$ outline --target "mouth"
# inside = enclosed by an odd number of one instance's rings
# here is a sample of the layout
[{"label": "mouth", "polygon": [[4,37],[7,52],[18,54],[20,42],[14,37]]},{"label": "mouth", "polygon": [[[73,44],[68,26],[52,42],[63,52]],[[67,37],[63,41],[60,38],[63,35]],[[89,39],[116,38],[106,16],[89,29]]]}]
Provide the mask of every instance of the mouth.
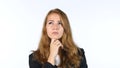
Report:
[{"label": "mouth", "polygon": [[55,35],[59,33],[57,32],[52,32],[52,34],[56,34]]}]

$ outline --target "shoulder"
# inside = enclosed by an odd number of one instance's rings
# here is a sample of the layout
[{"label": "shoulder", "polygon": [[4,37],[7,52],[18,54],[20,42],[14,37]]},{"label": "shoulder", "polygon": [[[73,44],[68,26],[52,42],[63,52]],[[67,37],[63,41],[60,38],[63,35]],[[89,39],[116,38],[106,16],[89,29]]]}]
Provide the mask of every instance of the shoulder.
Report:
[{"label": "shoulder", "polygon": [[34,59],[34,53],[30,53],[32,54],[29,54],[29,67],[32,68],[41,68],[42,66],[42,64],[38,62],[38,61]]},{"label": "shoulder", "polygon": [[83,57],[85,52],[83,48],[78,48],[78,52],[80,56],[81,54]]},{"label": "shoulder", "polygon": [[80,66],[81,64],[81,68],[88,68],[87,62],[84,49],[82,48],[78,48],[79,52],[79,53],[82,57],[81,62]]},{"label": "shoulder", "polygon": [[45,62],[44,64],[40,62],[37,61],[34,57],[34,53],[31,53],[29,56],[29,67],[32,68],[55,68],[55,66],[54,66],[50,63],[49,62]]},{"label": "shoulder", "polygon": [[80,48],[83,55],[84,55],[85,52],[83,48]]},{"label": "shoulder", "polygon": [[29,54],[29,61],[36,62],[38,62],[35,56],[35,55],[34,51],[33,53]]},{"label": "shoulder", "polygon": [[32,53],[28,55],[30,56],[28,57],[33,57],[33,53]]},{"label": "shoulder", "polygon": [[29,53],[29,58],[33,58],[33,53],[31,53],[30,55]]},{"label": "shoulder", "polygon": [[29,60],[32,61],[34,60],[34,54],[32,53],[30,54],[29,55]]},{"label": "shoulder", "polygon": [[33,51],[33,52],[29,54],[29,59],[35,61],[39,60],[38,59],[38,53],[39,55],[38,51]]}]

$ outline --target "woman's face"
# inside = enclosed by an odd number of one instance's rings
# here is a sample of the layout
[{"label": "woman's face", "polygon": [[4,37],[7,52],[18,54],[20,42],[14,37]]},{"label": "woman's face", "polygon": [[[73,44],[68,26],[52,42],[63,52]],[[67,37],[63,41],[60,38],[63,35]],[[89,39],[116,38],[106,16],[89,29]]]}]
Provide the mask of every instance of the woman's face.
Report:
[{"label": "woman's face", "polygon": [[47,33],[48,37],[50,37],[52,39],[60,39],[62,37],[64,30],[62,26],[62,21],[61,23],[60,16],[58,14],[54,13],[53,13],[49,15],[47,19],[46,30],[47,28]]}]

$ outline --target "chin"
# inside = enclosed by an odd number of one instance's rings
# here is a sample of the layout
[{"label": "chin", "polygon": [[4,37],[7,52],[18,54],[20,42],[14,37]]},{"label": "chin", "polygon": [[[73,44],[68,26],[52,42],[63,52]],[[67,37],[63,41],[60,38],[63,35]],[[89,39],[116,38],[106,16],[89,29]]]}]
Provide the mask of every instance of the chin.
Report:
[{"label": "chin", "polygon": [[61,39],[58,37],[54,37],[51,39]]},{"label": "chin", "polygon": [[60,39],[58,38],[52,38],[55,39]]}]

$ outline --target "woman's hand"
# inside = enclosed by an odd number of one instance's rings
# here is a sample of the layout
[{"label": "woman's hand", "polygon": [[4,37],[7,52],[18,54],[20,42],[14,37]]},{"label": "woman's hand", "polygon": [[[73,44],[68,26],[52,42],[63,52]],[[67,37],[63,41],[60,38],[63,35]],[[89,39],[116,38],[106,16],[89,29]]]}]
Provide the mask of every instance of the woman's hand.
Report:
[{"label": "woman's hand", "polygon": [[59,49],[59,47],[63,47],[63,46],[59,40],[52,39],[50,45],[50,54],[48,58],[48,63],[49,61],[52,65],[56,64],[54,63],[55,61],[55,59],[58,53]]}]

